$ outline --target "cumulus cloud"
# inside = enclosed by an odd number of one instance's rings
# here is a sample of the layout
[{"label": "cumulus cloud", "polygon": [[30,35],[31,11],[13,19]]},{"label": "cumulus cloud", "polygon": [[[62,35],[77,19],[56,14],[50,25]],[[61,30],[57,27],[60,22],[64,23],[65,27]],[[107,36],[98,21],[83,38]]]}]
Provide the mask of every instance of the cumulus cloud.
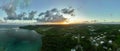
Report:
[{"label": "cumulus cloud", "polygon": [[38,11],[31,11],[29,14],[29,19],[32,20],[37,12]]},{"label": "cumulus cloud", "polygon": [[24,19],[24,18],[26,14],[26,12],[25,12],[18,14],[17,18],[20,20]]},{"label": "cumulus cloud", "polygon": [[75,10],[71,8],[69,9],[66,8],[59,10],[56,8],[52,8],[54,9],[48,10],[45,12],[43,12],[38,15],[39,17],[43,17],[43,18],[38,20],[42,21],[53,22],[59,22],[66,21],[67,17],[66,19],[63,14],[67,14],[73,16],[74,11]]},{"label": "cumulus cloud", "polygon": [[6,4],[2,5],[1,10],[2,8],[3,12],[4,10],[7,15],[7,18],[5,19],[14,19],[12,20],[17,19],[16,8],[20,8],[27,7],[30,2],[30,0],[9,0],[11,1]]},{"label": "cumulus cloud", "polygon": [[2,7],[2,10],[4,10],[8,17],[8,19],[12,19],[12,18],[16,17],[16,11],[15,13],[16,7],[11,3],[13,2],[11,2],[7,4]]},{"label": "cumulus cloud", "polygon": [[68,8],[65,8],[61,10],[63,12],[61,13],[67,14],[71,14],[69,15],[74,16],[74,11],[76,10],[71,7]]},{"label": "cumulus cloud", "polygon": [[[18,14],[17,15],[16,11],[19,7],[19,9],[27,8],[25,7],[29,6],[31,0],[9,0],[11,1],[6,4],[2,5],[2,7],[0,7],[4,12],[5,10],[5,12],[7,15],[8,16],[4,19],[15,20],[33,20],[33,19],[38,21],[47,22],[62,22],[67,20],[67,18],[65,18],[65,14],[72,16],[75,16],[74,11],[76,10],[72,8],[72,7],[60,9],[54,8],[50,10],[44,11],[46,12],[42,12],[37,16],[39,17],[35,17],[37,12],[38,11],[32,11],[28,13],[27,18],[26,16],[26,12],[25,12]],[[37,19],[34,19],[35,18]]]}]

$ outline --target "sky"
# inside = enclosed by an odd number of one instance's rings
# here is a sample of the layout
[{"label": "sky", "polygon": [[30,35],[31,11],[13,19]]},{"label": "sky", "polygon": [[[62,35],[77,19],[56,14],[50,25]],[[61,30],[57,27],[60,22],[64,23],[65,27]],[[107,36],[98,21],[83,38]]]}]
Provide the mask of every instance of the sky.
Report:
[{"label": "sky", "polygon": [[[81,20],[92,20],[105,21],[103,20],[109,21],[113,21],[120,22],[119,19],[120,21],[120,0],[32,0],[31,3],[28,8],[22,9],[17,9],[17,11],[15,12],[19,13],[24,11],[29,12],[30,10],[34,10],[38,12],[38,13],[42,12],[46,12],[44,11],[49,10],[53,8],[57,8],[60,9],[68,7],[72,7],[76,10],[75,11],[76,16],[75,17],[80,19]],[[0,9],[0,18],[6,17],[6,15],[4,11]],[[9,1],[7,0],[0,0],[0,6],[5,2]]]}]

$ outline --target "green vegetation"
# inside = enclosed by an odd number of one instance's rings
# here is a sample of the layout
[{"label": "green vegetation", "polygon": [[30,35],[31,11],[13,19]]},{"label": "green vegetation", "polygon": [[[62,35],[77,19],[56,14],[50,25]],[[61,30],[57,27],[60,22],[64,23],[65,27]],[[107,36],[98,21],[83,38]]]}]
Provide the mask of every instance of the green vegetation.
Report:
[{"label": "green vegetation", "polygon": [[42,51],[70,51],[72,49],[77,49],[77,51],[120,51],[120,25],[116,24],[117,25],[113,24],[78,24],[76,25],[41,25],[31,26],[19,27],[21,28],[33,30],[37,31],[38,33],[42,35]]}]

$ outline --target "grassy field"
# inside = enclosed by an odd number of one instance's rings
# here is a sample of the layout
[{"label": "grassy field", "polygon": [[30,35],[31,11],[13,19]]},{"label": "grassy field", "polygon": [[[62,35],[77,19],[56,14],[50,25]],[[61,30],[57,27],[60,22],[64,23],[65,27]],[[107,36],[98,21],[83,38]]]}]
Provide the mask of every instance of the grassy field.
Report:
[{"label": "grassy field", "polygon": [[72,25],[43,25],[29,26],[19,27],[22,28],[27,29],[34,30],[40,34],[41,34],[42,38],[42,51],[70,51],[72,49],[76,49],[78,51],[120,51],[120,25],[118,24],[76,24]]}]

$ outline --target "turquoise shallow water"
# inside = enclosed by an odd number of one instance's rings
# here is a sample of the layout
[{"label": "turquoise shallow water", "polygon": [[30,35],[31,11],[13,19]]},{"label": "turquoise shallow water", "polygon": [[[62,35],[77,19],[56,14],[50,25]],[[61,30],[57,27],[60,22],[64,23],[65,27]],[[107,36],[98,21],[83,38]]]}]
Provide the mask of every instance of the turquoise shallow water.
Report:
[{"label": "turquoise shallow water", "polygon": [[0,51],[40,51],[41,45],[41,37],[38,33],[33,30],[28,30],[16,28],[0,28]]}]

